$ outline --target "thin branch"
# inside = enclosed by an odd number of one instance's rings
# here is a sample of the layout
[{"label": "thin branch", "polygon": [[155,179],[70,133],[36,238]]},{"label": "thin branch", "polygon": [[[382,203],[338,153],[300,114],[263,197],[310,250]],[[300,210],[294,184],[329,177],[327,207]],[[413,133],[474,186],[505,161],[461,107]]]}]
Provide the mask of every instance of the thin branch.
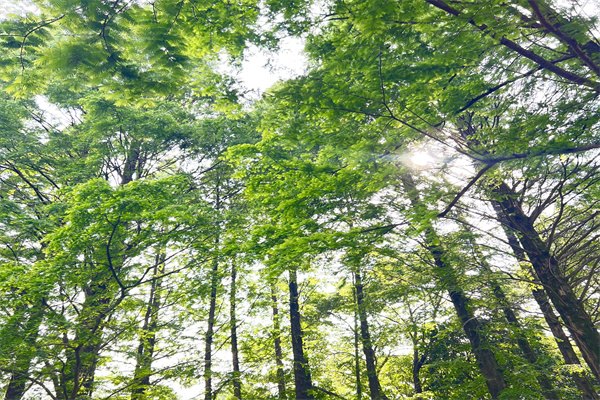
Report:
[{"label": "thin branch", "polygon": [[441,218],[445,217],[461,198],[485,173],[495,165],[495,163],[486,164],[483,168],[482,167],[479,171],[468,183],[453,199],[448,205],[442,212],[438,214],[438,217]]},{"label": "thin branch", "polygon": [[[552,72],[557,75],[574,83],[592,88],[595,92],[600,92],[600,83],[591,80],[569,71],[554,64],[550,61],[537,54],[530,50],[524,48],[515,42],[503,36],[499,40],[495,37],[496,35],[488,30],[488,26],[484,24],[479,24],[470,17],[467,22],[479,30],[489,34],[492,38],[496,38],[502,45],[512,50],[522,56],[536,63],[542,68]],[[452,15],[457,17],[463,14],[462,12],[444,2],[443,0],[424,0],[428,3]]]}]

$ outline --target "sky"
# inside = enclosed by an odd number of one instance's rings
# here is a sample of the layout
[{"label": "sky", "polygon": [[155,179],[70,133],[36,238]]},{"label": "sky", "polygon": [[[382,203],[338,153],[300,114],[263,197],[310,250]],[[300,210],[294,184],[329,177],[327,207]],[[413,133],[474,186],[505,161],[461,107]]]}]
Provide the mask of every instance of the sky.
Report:
[{"label": "sky", "polygon": [[300,38],[284,38],[280,43],[280,48],[278,52],[274,53],[267,52],[256,47],[252,47],[248,50],[240,72],[238,76],[244,87],[258,94],[262,93],[279,80],[286,80],[304,73],[307,65],[307,61],[303,51],[304,42]]}]

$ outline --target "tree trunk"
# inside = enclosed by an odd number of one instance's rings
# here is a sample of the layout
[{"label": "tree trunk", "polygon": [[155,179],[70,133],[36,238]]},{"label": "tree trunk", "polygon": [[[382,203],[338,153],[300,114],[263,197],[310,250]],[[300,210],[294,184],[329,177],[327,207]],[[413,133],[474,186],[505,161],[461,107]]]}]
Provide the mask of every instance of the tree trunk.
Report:
[{"label": "tree trunk", "polygon": [[296,399],[301,400],[313,400],[314,398],[311,392],[313,388],[311,376],[307,359],[304,352],[303,343],[303,333],[301,325],[301,320],[299,304],[299,296],[297,284],[297,276],[296,269],[289,269],[289,298],[290,314],[291,334],[293,358],[293,367]]},{"label": "tree trunk", "polygon": [[274,347],[276,367],[276,371],[278,390],[278,398],[281,400],[286,399],[285,375],[283,365],[283,355],[281,343],[281,332],[280,319],[278,307],[278,302],[274,283],[270,284],[271,293],[273,324]]},{"label": "tree trunk", "polygon": [[[204,375],[205,391],[204,400],[212,400],[213,396],[212,387],[212,347],[214,332],[217,294],[219,279],[219,266],[220,226],[218,222],[216,229],[217,229],[214,242],[214,255],[212,267],[210,275],[211,284],[209,306],[209,312],[205,337]],[[221,202],[220,183],[218,180],[215,187],[215,211],[218,216],[221,210]]]},{"label": "tree trunk", "polygon": [[360,354],[359,344],[360,346],[359,325],[358,308],[357,301],[356,290],[353,291],[354,309],[354,328],[353,332],[354,336],[354,364],[356,387],[356,396],[357,400],[362,400],[362,385],[361,380],[360,359],[359,352]]},{"label": "tree trunk", "polygon": [[234,397],[239,400],[242,400],[241,383],[241,376],[239,360],[239,355],[237,337],[236,299],[236,282],[237,274],[235,261],[232,261],[231,270],[230,308],[231,343],[231,344],[233,375],[233,383]]},{"label": "tree trunk", "polygon": [[143,324],[141,332],[137,351],[136,364],[133,381],[131,400],[142,400],[146,398],[145,394],[150,386],[150,378],[152,371],[152,364],[155,348],[159,312],[161,305],[161,296],[160,292],[161,286],[161,276],[164,272],[164,265],[166,258],[166,254],[162,252],[156,255],[150,292]]},{"label": "tree trunk", "polygon": [[66,361],[61,370],[60,389],[65,400],[74,400],[92,396],[95,373],[101,347],[101,341],[104,324],[110,314],[118,304],[118,301],[111,303],[112,293],[108,284],[102,282],[108,282],[112,279],[105,270],[98,274],[92,280],[92,284],[84,289],[85,299],[79,313],[75,333],[75,337],[72,341],[66,340]]},{"label": "tree trunk", "polygon": [[205,347],[204,366],[205,400],[212,400],[212,347],[214,331],[217,295],[218,279],[218,267],[219,263],[217,257],[215,257],[211,272],[211,288],[210,295],[209,312],[207,324],[207,329],[205,335]]},{"label": "tree trunk", "polygon": [[23,328],[15,328],[13,333],[21,336],[22,344],[15,352],[15,359],[11,369],[10,379],[6,389],[4,399],[7,400],[20,400],[23,396],[26,390],[31,363],[35,355],[36,343],[39,333],[39,329],[44,314],[43,305],[41,301],[37,304],[33,305],[29,309],[27,320],[23,324]]},{"label": "tree trunk", "polygon": [[387,398],[383,392],[378,377],[376,367],[376,360],[375,353],[373,349],[369,329],[366,310],[364,302],[364,290],[362,282],[361,272],[359,266],[354,273],[354,287],[356,294],[357,309],[360,322],[360,326],[361,340],[366,363],[368,380],[371,399],[376,400],[387,400]]},{"label": "tree trunk", "polygon": [[[545,320],[549,327],[554,337],[560,352],[564,360],[566,365],[581,365],[580,361],[571,344],[570,340],[565,333],[557,316],[556,316],[548,298],[543,290],[537,289],[532,291],[533,296],[541,310]],[[600,400],[600,397],[586,377],[579,373],[573,373],[571,376],[578,389],[581,391],[584,400]]]},{"label": "tree trunk", "polygon": [[597,379],[600,379],[600,336],[589,316],[564,276],[557,259],[551,255],[549,250],[536,231],[530,218],[526,216],[520,205],[515,199],[516,194],[507,184],[503,183],[493,189],[493,193],[498,197],[496,201],[509,228],[516,232],[525,252],[548,296],[564,322],[579,348],[584,359]]},{"label": "tree trunk", "polygon": [[425,356],[420,356],[415,344],[413,350],[412,374],[415,395],[416,394],[422,393],[422,386],[420,378],[420,371],[425,361]]},{"label": "tree trunk", "polygon": [[[499,398],[500,393],[507,387],[504,378],[494,354],[491,350],[489,344],[483,334],[483,330],[480,322],[474,315],[469,306],[469,299],[460,288],[454,271],[445,259],[445,252],[437,235],[432,225],[428,223],[424,231],[425,246],[434,260],[437,272],[437,276],[448,292],[456,312],[463,326],[464,331],[470,343],[472,351],[477,361],[480,371],[485,379],[489,391],[493,399]],[[418,209],[422,207],[416,186],[411,176],[407,174],[402,174],[401,179],[407,195],[413,207]]]},{"label": "tree trunk", "polygon": [[[491,286],[492,292],[502,310],[505,318],[508,323],[513,329],[513,331],[516,335],[517,344],[524,357],[538,372],[536,378],[540,386],[544,398],[548,400],[559,400],[558,396],[550,380],[538,363],[538,358],[525,335],[523,334],[521,325],[515,313],[509,304],[508,300],[504,291],[496,279],[490,279],[487,283]],[[471,237],[470,244],[479,259],[479,264],[486,273],[491,274],[492,269],[479,249],[477,243]]]},{"label": "tree trunk", "polygon": [[494,295],[498,301],[502,308],[503,313],[507,322],[513,327],[517,335],[517,344],[527,361],[538,370],[537,379],[545,399],[552,400],[558,400],[558,396],[548,376],[541,370],[539,364],[537,366],[538,358],[525,335],[522,334],[521,329],[521,325],[513,310],[509,306],[504,292],[497,282],[491,282]]},{"label": "tree trunk", "polygon": [[[555,314],[551,304],[544,290],[542,289],[533,289],[532,295],[539,307],[545,320],[551,331],[555,339],[558,348],[564,360],[566,365],[582,365],[571,344],[570,340],[564,332],[558,318]],[[582,394],[584,400],[599,400],[600,398],[587,378],[577,373],[571,374],[574,382]],[[520,245],[517,236],[505,225],[503,225],[508,242],[516,258],[520,261],[525,261],[526,255]],[[539,284],[534,272],[529,269],[530,274],[534,279],[535,284]],[[493,205],[496,210],[501,211],[497,205]],[[498,216],[502,221],[502,214],[499,212]]]}]

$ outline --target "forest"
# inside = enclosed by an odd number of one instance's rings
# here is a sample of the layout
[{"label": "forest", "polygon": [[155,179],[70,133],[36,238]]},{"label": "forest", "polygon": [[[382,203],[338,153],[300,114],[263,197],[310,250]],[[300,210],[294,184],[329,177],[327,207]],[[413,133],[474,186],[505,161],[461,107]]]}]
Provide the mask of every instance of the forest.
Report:
[{"label": "forest", "polygon": [[[159,400],[400,400],[600,400],[600,1],[591,0],[0,0],[0,396],[6,400],[154,399]],[[252,54],[264,54],[258,66],[270,72],[241,80]],[[285,59],[299,70],[277,75],[277,63]],[[282,51],[291,45],[298,62]]]}]

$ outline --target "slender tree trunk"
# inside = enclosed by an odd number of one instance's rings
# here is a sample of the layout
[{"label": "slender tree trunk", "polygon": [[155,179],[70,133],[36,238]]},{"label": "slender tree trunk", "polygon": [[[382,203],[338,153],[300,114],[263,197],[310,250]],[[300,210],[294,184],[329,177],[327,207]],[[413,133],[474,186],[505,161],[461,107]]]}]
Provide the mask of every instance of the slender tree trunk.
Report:
[{"label": "slender tree trunk", "polygon": [[26,390],[31,363],[35,355],[35,348],[41,322],[44,314],[43,305],[40,300],[39,303],[31,306],[26,314],[28,314],[25,321],[22,328],[15,328],[14,333],[20,335],[23,344],[14,352],[16,353],[14,362],[11,368],[10,380],[6,388],[4,400],[20,400],[23,396]]},{"label": "slender tree trunk", "polygon": [[239,400],[242,400],[241,381],[241,376],[239,360],[239,355],[237,337],[236,299],[236,283],[237,273],[235,261],[232,261],[231,270],[230,308],[231,343],[231,344],[233,375],[233,381],[234,397]]},{"label": "slender tree trunk", "polygon": [[[489,344],[484,336],[482,327],[479,319],[475,317],[468,304],[469,300],[463,292],[456,286],[454,278],[446,278],[446,282],[450,284],[449,295],[459,318],[463,325],[464,331],[469,340],[480,370],[485,379],[490,393],[494,399],[499,397],[500,393],[507,387],[503,376],[494,354],[490,349]],[[434,255],[436,266],[447,271],[447,268],[440,254]]]},{"label": "slender tree trunk", "polygon": [[[524,357],[538,372],[536,378],[540,386],[544,398],[548,400],[559,400],[558,396],[550,380],[538,363],[538,358],[534,350],[531,346],[527,337],[523,334],[521,325],[515,313],[511,307],[504,291],[496,279],[490,279],[488,282],[492,289],[492,292],[503,312],[505,319],[512,328],[516,336],[517,344]],[[477,243],[471,237],[470,243],[476,254],[479,259],[479,264],[487,274],[492,274],[492,269],[479,249]]]},{"label": "slender tree trunk", "polygon": [[278,300],[277,300],[275,284],[271,283],[270,287],[271,293],[272,308],[273,324],[274,346],[278,392],[278,398],[282,400],[287,398],[286,393],[285,376],[283,364],[283,355],[281,341],[281,333],[280,318],[278,306]]},{"label": "slender tree trunk", "polygon": [[[495,357],[484,335],[480,321],[469,308],[469,299],[460,288],[454,271],[445,258],[445,251],[441,245],[441,241],[430,223],[424,229],[425,246],[432,256],[440,280],[448,291],[455,310],[463,326],[464,331],[470,343],[472,351],[477,361],[480,371],[485,379],[489,392],[495,400],[500,394],[506,387],[505,380]],[[416,186],[410,175],[404,173],[401,178],[407,195],[413,207],[418,209],[422,207]]]},{"label": "slender tree trunk", "polygon": [[301,400],[313,400],[314,398],[311,392],[313,388],[311,376],[308,361],[305,355],[303,345],[303,333],[301,325],[301,320],[299,302],[299,296],[297,282],[297,276],[296,269],[289,269],[289,296],[290,314],[291,332],[293,359],[293,367],[296,399]]},{"label": "slender tree trunk", "polygon": [[514,329],[517,335],[517,344],[527,361],[538,370],[537,379],[545,399],[550,400],[559,400],[558,396],[550,380],[538,364],[538,358],[528,340],[521,331],[522,328],[520,323],[513,310],[509,306],[504,292],[497,282],[492,281],[492,290],[501,307],[506,320]]},{"label": "slender tree trunk", "polygon": [[[558,348],[564,360],[566,365],[581,365],[580,361],[571,344],[570,340],[564,332],[559,320],[555,313],[545,292],[543,289],[533,289],[532,295],[539,307],[545,320],[551,331],[555,339]],[[599,400],[600,398],[587,378],[577,373],[570,374],[574,382],[582,394],[584,400]],[[509,244],[516,258],[520,261],[525,261],[526,255],[520,245],[517,236],[505,225],[503,225]],[[534,279],[535,284],[539,284],[534,271],[529,270],[530,274]],[[497,215],[501,219],[503,218],[501,212]],[[496,204],[495,206],[496,210],[500,211]]]},{"label": "slender tree trunk", "polygon": [[217,257],[215,257],[211,272],[211,288],[210,295],[209,312],[207,324],[207,329],[205,335],[205,347],[204,364],[205,400],[212,400],[212,347],[214,331],[218,281],[218,267],[219,263]]},{"label": "slender tree trunk", "polygon": [[360,326],[361,340],[367,368],[367,374],[371,399],[376,400],[388,400],[381,387],[377,373],[376,366],[376,359],[371,340],[366,310],[364,302],[364,288],[363,288],[361,272],[359,267],[357,267],[354,273],[354,287],[356,295],[357,308],[360,322]]},{"label": "slender tree trunk", "polygon": [[415,344],[413,347],[413,352],[412,373],[413,383],[415,395],[416,394],[422,393],[422,386],[420,378],[420,371],[425,361],[425,356],[420,356]]},{"label": "slender tree trunk", "polygon": [[526,360],[538,370],[537,380],[540,385],[544,398],[548,400],[558,400],[558,396],[546,374],[542,371],[537,363],[538,362],[538,358],[526,337],[521,332],[521,325],[514,311],[508,305],[506,295],[498,283],[493,280],[491,283],[494,296],[502,308],[502,312],[507,322],[512,326],[517,337],[517,345],[523,354]]},{"label": "slender tree trunk", "polygon": [[133,380],[131,400],[142,400],[146,398],[145,394],[150,386],[150,378],[152,371],[152,364],[155,348],[156,338],[156,334],[158,327],[158,318],[161,305],[161,295],[160,291],[162,282],[161,277],[164,272],[164,265],[166,258],[166,254],[162,252],[155,257],[155,265],[153,271],[153,278],[141,332],[137,351],[136,364]]},{"label": "slender tree trunk", "polygon": [[[204,400],[212,400],[213,396],[212,387],[212,348],[214,331],[216,308],[217,294],[219,279],[219,268],[220,224],[215,235],[214,246],[214,257],[210,276],[211,284],[209,306],[209,312],[205,337],[204,373],[205,392]],[[215,189],[215,211],[219,216],[221,209],[221,203],[220,182],[217,182]]]},{"label": "slender tree trunk", "polygon": [[356,387],[356,396],[357,400],[362,400],[362,385],[361,380],[360,357],[360,346],[359,325],[358,308],[357,301],[356,290],[353,290],[354,310],[354,331],[353,329],[354,337],[354,364]]},{"label": "slender tree trunk", "polygon": [[549,249],[541,239],[530,218],[526,216],[520,205],[515,199],[517,195],[507,184],[503,183],[493,189],[494,194],[498,197],[496,201],[509,228],[516,232],[525,252],[548,296],[564,322],[579,348],[584,359],[597,379],[600,379],[600,336],[591,319],[564,276],[557,259],[551,255]]}]

